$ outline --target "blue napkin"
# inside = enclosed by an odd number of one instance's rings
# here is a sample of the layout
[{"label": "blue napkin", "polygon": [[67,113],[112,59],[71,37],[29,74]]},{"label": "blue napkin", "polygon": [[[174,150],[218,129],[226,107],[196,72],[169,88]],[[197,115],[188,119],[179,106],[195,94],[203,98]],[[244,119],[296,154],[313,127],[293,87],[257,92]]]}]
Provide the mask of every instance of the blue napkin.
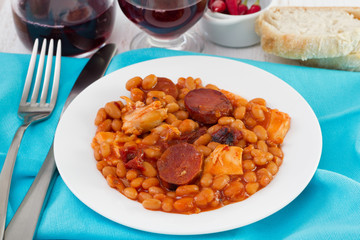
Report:
[{"label": "blue napkin", "polygon": [[[261,68],[279,77],[296,89],[310,104],[319,120],[323,135],[323,151],[318,169],[307,188],[290,204],[276,213],[260,221],[244,227],[220,233],[192,236],[173,236],[149,233],[129,228],[111,221],[94,212],[77,199],[66,186],[60,176],[56,179],[55,184],[42,216],[35,238],[40,239],[360,239],[360,73],[292,66],[241,59],[236,59]],[[14,171],[9,202],[7,223],[9,222],[31,184],[43,161],[51,144],[62,107],[73,84],[88,59],[62,58],[61,84],[57,106],[51,117],[47,120],[30,126],[26,132],[21,145]],[[16,115],[30,56],[26,55],[0,53],[0,166],[2,166],[15,131],[21,122]],[[119,54],[114,58],[107,72],[109,73],[125,66],[142,61],[168,56],[196,54],[194,53],[173,51],[160,49],[142,49]],[[218,219],[220,225],[222,219]]]}]

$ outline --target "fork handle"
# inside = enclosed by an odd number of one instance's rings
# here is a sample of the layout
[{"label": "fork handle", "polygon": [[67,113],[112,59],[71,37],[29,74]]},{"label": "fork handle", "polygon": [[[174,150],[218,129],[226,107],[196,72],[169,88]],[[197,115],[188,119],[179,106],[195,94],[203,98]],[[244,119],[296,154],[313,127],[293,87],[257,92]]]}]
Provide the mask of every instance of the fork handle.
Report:
[{"label": "fork handle", "polygon": [[12,176],[15,163],[20,144],[23,137],[25,131],[30,123],[25,123],[19,127],[16,132],[12,141],[8,152],[3,165],[0,175],[0,232],[0,239],[3,239],[6,221],[6,217],[8,204],[8,199],[9,195]]},{"label": "fork handle", "polygon": [[46,200],[47,192],[51,192],[51,187],[53,182],[56,171],[56,167],[53,150],[53,145],[52,145],[44,162],[40,170],[21,204],[17,210],[14,216],[8,225],[5,232],[5,239],[13,239],[32,240],[34,236],[39,218],[41,214],[43,207],[47,204],[43,204]]}]

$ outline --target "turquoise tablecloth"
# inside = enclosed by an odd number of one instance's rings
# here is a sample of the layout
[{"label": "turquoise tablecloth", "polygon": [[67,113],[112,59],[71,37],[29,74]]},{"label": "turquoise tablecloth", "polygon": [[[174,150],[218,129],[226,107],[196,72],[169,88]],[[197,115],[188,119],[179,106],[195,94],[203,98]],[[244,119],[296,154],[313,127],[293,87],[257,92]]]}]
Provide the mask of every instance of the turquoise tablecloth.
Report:
[{"label": "turquoise tablecloth", "polygon": [[[323,135],[323,152],[318,169],[308,187],[290,204],[278,212],[258,222],[244,227],[221,233],[195,236],[174,236],[153,234],[132,229],[113,222],[94,212],[77,199],[68,189],[61,178],[57,177],[53,190],[41,219],[35,239],[232,239],[360,239],[360,73],[357,73],[292,66],[238,59],[268,71],[279,77],[296,89],[310,104],[319,120]],[[59,96],[56,110],[48,120],[30,126],[26,132],[20,148],[13,176],[7,222],[10,220],[32,182],[46,155],[51,143],[63,104],[74,82],[88,59],[63,58]],[[29,55],[21,55],[0,53],[0,167],[2,165],[16,129],[21,123],[16,114],[30,57]],[[145,49],[123,53],[116,56],[108,69],[108,73],[133,63],[166,56],[193,54],[189,53],[155,49]],[[222,219],[218,219],[220,225]]]}]

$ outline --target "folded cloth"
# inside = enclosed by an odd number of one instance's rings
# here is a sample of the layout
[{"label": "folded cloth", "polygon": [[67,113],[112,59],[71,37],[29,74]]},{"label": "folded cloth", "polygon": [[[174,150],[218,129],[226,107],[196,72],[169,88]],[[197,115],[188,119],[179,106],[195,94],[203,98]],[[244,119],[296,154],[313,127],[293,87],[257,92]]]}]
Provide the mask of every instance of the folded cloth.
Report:
[{"label": "folded cloth", "polygon": [[[174,236],[149,233],[129,228],[111,221],[96,213],[81,202],[72,194],[58,175],[39,224],[35,239],[360,239],[360,80],[359,73],[301,67],[241,59],[235,59],[263,69],[279,77],[296,89],[310,104],[319,120],[323,136],[323,151],[318,169],[310,183],[302,193],[290,204],[276,213],[262,220],[247,226],[224,232],[204,235],[188,236]],[[87,60],[63,57],[62,62],[60,89],[56,109],[49,119],[30,126],[26,132],[21,145],[14,171],[9,200],[7,223],[8,224],[30,186],[44,159],[51,144],[62,107],[73,84]],[[0,53],[0,118],[2,122],[0,126],[0,166],[2,166],[15,131],[21,122],[16,115],[30,56],[26,55]],[[160,49],[142,49],[119,54],[114,58],[107,72],[108,73],[134,63],[162,57],[181,55],[191,55],[196,53],[183,52]],[[214,219],[220,223],[222,219]]]}]

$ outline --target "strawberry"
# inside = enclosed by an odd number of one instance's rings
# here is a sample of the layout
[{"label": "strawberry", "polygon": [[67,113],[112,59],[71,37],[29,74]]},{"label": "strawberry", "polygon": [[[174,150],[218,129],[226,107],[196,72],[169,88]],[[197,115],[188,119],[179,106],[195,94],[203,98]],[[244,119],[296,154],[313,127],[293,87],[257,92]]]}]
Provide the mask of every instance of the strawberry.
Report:
[{"label": "strawberry", "polygon": [[220,0],[216,0],[211,4],[210,9],[211,11],[216,12],[220,12],[220,13],[225,11],[226,9],[226,5],[224,1]]},{"label": "strawberry", "polygon": [[227,8],[228,12],[232,15],[238,15],[238,1],[236,0],[225,0],[225,1]]},{"label": "strawberry", "polygon": [[250,8],[247,12],[246,14],[251,14],[257,12],[261,10],[261,6],[259,4],[259,0],[256,0],[256,1]]}]

